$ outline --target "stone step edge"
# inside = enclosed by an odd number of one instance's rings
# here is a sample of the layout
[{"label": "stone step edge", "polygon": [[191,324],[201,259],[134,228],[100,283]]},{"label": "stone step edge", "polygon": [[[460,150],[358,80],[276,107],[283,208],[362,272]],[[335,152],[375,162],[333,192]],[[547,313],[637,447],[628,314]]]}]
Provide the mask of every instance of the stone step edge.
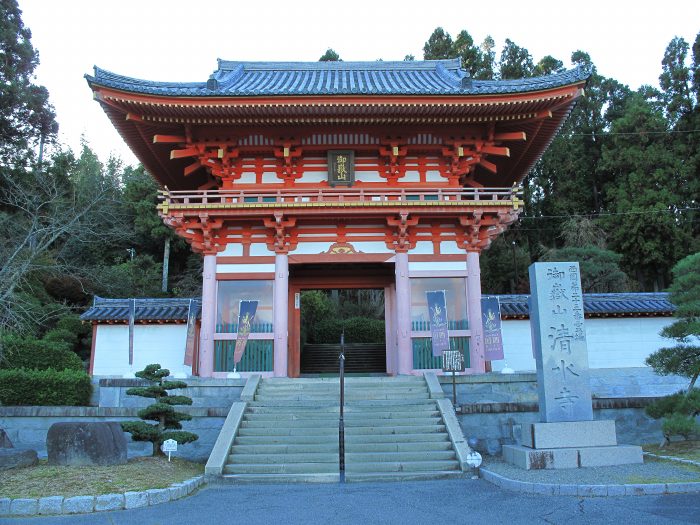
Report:
[{"label": "stone step edge", "polygon": [[0,498],[0,517],[15,516],[60,515],[66,515],[87,514],[97,512],[130,509],[155,505],[179,499],[189,495],[206,482],[204,474],[181,482],[175,483],[166,488],[141,491],[129,491],[120,493],[66,497],[62,496],[51,496],[39,498]]},{"label": "stone step edge", "polygon": [[641,484],[604,484],[594,485],[560,484],[521,481],[512,479],[501,475],[482,467],[479,471],[479,476],[486,481],[507,490],[529,494],[564,496],[593,497],[658,495],[667,494],[700,493],[700,482],[659,483]]}]

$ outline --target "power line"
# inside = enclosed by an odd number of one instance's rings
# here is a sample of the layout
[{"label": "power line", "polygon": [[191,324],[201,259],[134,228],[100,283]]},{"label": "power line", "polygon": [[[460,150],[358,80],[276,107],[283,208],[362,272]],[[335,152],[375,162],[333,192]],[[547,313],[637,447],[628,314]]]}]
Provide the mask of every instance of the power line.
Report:
[{"label": "power line", "polygon": [[584,214],[549,215],[531,216],[520,216],[518,220],[527,219],[546,219],[569,218],[595,218],[605,216],[637,215],[647,215],[661,213],[673,213],[700,210],[700,207],[686,207],[683,208],[656,210],[633,211],[627,212],[604,212]]},{"label": "power line", "polygon": [[[691,130],[675,130],[653,131],[631,132],[608,132],[604,131],[599,133],[573,133],[568,136],[581,136],[585,137],[614,135],[619,136],[636,136],[678,134],[695,133],[700,131],[700,129],[695,129]],[[566,137],[567,135],[562,135],[562,137]]]}]

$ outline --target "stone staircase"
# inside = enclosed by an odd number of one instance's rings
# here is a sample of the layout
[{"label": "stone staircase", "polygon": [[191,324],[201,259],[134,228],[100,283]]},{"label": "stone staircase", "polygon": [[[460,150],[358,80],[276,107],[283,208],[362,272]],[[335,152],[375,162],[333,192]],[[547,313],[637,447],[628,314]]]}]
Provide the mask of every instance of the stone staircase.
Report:
[{"label": "stone staircase", "polygon": [[[253,397],[247,404],[241,403],[232,444],[226,451],[221,481],[240,482],[339,482],[339,378],[296,379],[276,378],[260,380]],[[423,479],[461,476],[462,468],[437,399],[431,399],[426,380],[421,377],[396,377],[348,377],[345,384],[345,477],[347,481]]]}]

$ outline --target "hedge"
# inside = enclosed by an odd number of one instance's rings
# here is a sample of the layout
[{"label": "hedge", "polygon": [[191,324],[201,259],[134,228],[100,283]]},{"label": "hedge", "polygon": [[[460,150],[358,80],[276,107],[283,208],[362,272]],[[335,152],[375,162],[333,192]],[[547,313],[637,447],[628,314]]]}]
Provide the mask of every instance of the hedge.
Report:
[{"label": "hedge", "polygon": [[378,343],[380,344],[385,342],[385,324],[383,320],[374,319],[362,317],[353,317],[344,320],[335,318],[330,318],[321,320],[314,326],[310,328],[312,342],[320,344],[339,344],[341,332],[345,330],[345,343]]},{"label": "hedge", "polygon": [[72,346],[64,341],[56,340],[37,339],[30,337],[23,337],[12,334],[4,334],[1,339],[3,350],[3,358],[0,362],[0,369],[30,369],[45,370],[51,368],[57,370],[84,370],[81,358],[71,350]]},{"label": "hedge", "polygon": [[92,384],[89,376],[85,371],[69,370],[57,371],[52,369],[44,370],[35,370],[15,369],[13,370],[0,370],[0,404],[8,406],[28,405],[45,406],[85,406],[89,405],[92,389]]}]

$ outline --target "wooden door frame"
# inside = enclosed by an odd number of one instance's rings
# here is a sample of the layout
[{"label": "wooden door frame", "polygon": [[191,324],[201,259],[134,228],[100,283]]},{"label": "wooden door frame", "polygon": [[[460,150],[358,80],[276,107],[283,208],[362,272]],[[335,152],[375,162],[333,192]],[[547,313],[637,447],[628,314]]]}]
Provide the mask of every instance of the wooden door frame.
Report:
[{"label": "wooden door frame", "polygon": [[[328,289],[381,289],[385,295],[385,323],[389,323],[388,316],[392,314],[387,310],[386,291],[395,285],[393,277],[393,267],[390,275],[388,271],[374,276],[349,265],[348,272],[341,275],[327,275],[322,274],[291,276],[289,281],[288,316],[288,377],[300,377],[300,358],[301,354],[300,341],[300,315],[301,309],[296,307],[296,294],[300,294],[302,290],[317,289],[321,290]],[[387,352],[387,366],[389,363],[389,352]]]}]

